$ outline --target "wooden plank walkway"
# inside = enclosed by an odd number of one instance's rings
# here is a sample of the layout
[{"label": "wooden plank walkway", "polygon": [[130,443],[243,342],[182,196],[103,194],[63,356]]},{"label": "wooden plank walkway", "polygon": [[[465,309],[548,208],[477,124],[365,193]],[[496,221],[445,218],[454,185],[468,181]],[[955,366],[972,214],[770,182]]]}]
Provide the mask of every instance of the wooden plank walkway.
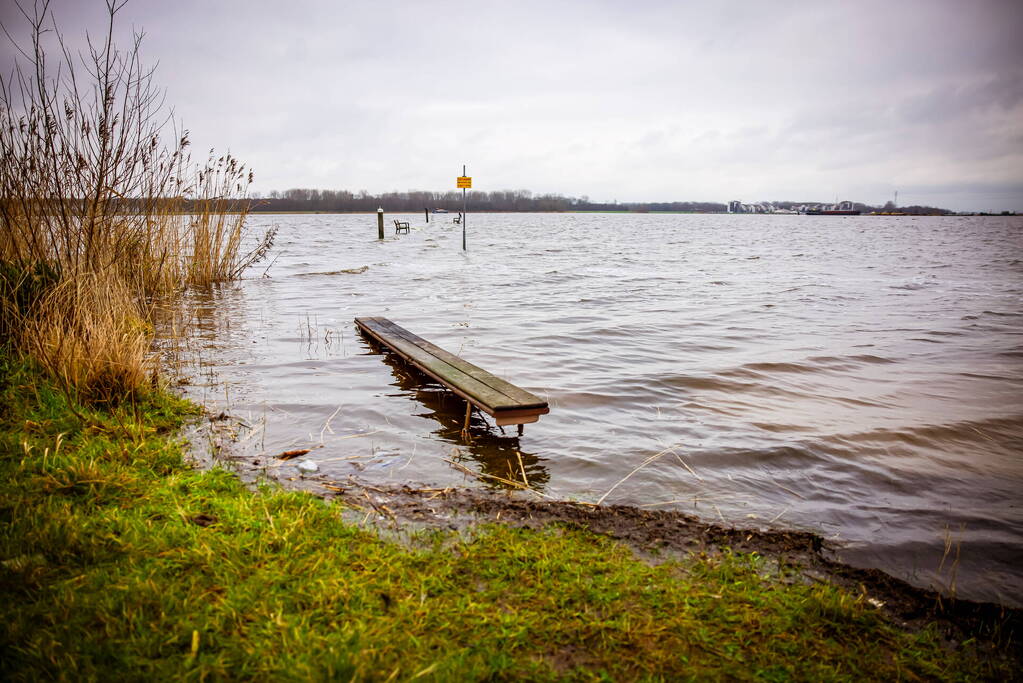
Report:
[{"label": "wooden plank walkway", "polygon": [[355,324],[367,335],[396,353],[421,371],[447,387],[468,402],[494,418],[498,426],[524,424],[538,421],[540,415],[549,413],[548,402],[440,348],[385,318],[379,317],[355,317]]}]

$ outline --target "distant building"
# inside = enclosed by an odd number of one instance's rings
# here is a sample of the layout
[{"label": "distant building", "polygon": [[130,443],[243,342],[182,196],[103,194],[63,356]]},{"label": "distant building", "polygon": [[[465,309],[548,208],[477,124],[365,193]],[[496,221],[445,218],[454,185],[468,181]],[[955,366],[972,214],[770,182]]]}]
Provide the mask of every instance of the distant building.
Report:
[{"label": "distant building", "polygon": [[769,203],[745,204],[737,200],[733,200],[728,203],[728,213],[760,214],[765,213],[771,213],[775,208]]},{"label": "distant building", "polygon": [[854,211],[854,203],[848,200],[835,204],[810,203],[797,205],[792,204],[789,208],[785,208],[784,203],[777,205],[772,202],[766,202],[747,204],[737,200],[728,201],[727,207],[728,213],[745,214],[790,214],[829,211]]}]

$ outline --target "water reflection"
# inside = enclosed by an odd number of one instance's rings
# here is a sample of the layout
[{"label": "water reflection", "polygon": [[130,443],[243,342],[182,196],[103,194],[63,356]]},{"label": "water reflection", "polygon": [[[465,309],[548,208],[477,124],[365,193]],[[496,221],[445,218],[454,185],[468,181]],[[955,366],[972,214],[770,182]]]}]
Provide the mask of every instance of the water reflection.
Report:
[{"label": "water reflection", "polygon": [[478,411],[474,410],[471,414],[467,440],[462,436],[466,401],[406,363],[396,354],[388,351],[374,340],[362,335],[363,340],[371,350],[371,355],[379,355],[384,363],[390,368],[395,380],[391,385],[400,389],[402,395],[413,399],[424,407],[425,411],[414,413],[418,417],[430,418],[439,423],[439,428],[430,432],[438,439],[459,447],[459,459],[469,458],[477,463],[481,472],[495,478],[484,480],[490,486],[507,486],[497,479],[503,479],[528,486],[543,492],[551,477],[541,458],[533,453],[522,451],[519,437],[513,433],[514,426],[507,431],[493,425]]},{"label": "water reflection", "polygon": [[232,330],[242,318],[244,294],[242,288],[234,284],[188,289],[179,301],[155,304],[153,309],[159,312],[154,320],[156,349],[163,359],[165,366],[172,368],[178,375],[193,375],[193,384],[196,376],[204,377],[211,382],[215,381],[215,367],[222,365],[235,365],[238,361],[238,353],[218,354],[213,359],[210,352],[233,346]]}]

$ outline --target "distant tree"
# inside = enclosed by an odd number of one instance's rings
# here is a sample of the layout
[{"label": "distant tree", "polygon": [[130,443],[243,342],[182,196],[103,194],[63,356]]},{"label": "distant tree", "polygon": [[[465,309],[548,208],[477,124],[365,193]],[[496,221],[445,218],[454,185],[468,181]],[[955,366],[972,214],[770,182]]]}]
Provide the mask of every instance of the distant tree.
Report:
[{"label": "distant tree", "polygon": [[[273,200],[252,208],[257,211],[308,210],[343,212],[375,211],[379,206],[390,212],[418,212],[426,208],[445,208],[458,211],[462,204],[462,192],[457,190],[438,192],[417,190],[393,191],[374,195],[365,190],[360,190],[356,193],[346,190],[324,190],[301,188],[293,188],[281,193],[273,189],[266,196]],[[725,213],[727,205],[720,202],[675,201],[671,202],[593,202],[587,194],[577,198],[554,193],[536,194],[528,190],[470,190],[467,196],[471,212],[527,212],[604,211]],[[780,209],[795,210],[819,203],[790,201],[763,202]],[[852,201],[852,208],[863,212],[899,210],[890,201],[882,208]],[[946,210],[930,207],[908,207],[900,210],[909,213],[932,214],[950,213]]]}]

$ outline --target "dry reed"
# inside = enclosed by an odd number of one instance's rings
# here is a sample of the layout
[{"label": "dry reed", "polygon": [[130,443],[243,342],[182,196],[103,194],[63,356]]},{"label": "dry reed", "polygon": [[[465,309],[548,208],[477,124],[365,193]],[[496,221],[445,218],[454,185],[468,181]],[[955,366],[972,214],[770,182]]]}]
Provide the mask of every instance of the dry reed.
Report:
[{"label": "dry reed", "polygon": [[[45,0],[26,7],[15,5],[30,28],[28,45],[13,45],[21,56],[10,79],[0,79],[0,327],[0,342],[35,358],[63,386],[95,399],[109,400],[147,385],[153,378],[152,344],[155,315],[186,289],[238,278],[246,267],[265,256],[273,243],[273,231],[249,240],[245,228],[251,172],[230,155],[208,157],[204,164],[194,164],[188,153],[188,132],[180,130],[164,107],[162,92],[154,86],[154,71],[141,65],[139,33],[124,52],[113,41],[114,25],[124,0],[107,0],[107,33],[80,55],[67,48]],[[59,48],[57,68],[49,66],[42,36],[51,31]]]},{"label": "dry reed", "polygon": [[68,279],[51,289],[26,319],[21,346],[64,386],[77,388],[86,400],[111,402],[155,381],[156,369],[150,349],[153,329],[148,315],[122,281],[93,275],[85,275]]}]

